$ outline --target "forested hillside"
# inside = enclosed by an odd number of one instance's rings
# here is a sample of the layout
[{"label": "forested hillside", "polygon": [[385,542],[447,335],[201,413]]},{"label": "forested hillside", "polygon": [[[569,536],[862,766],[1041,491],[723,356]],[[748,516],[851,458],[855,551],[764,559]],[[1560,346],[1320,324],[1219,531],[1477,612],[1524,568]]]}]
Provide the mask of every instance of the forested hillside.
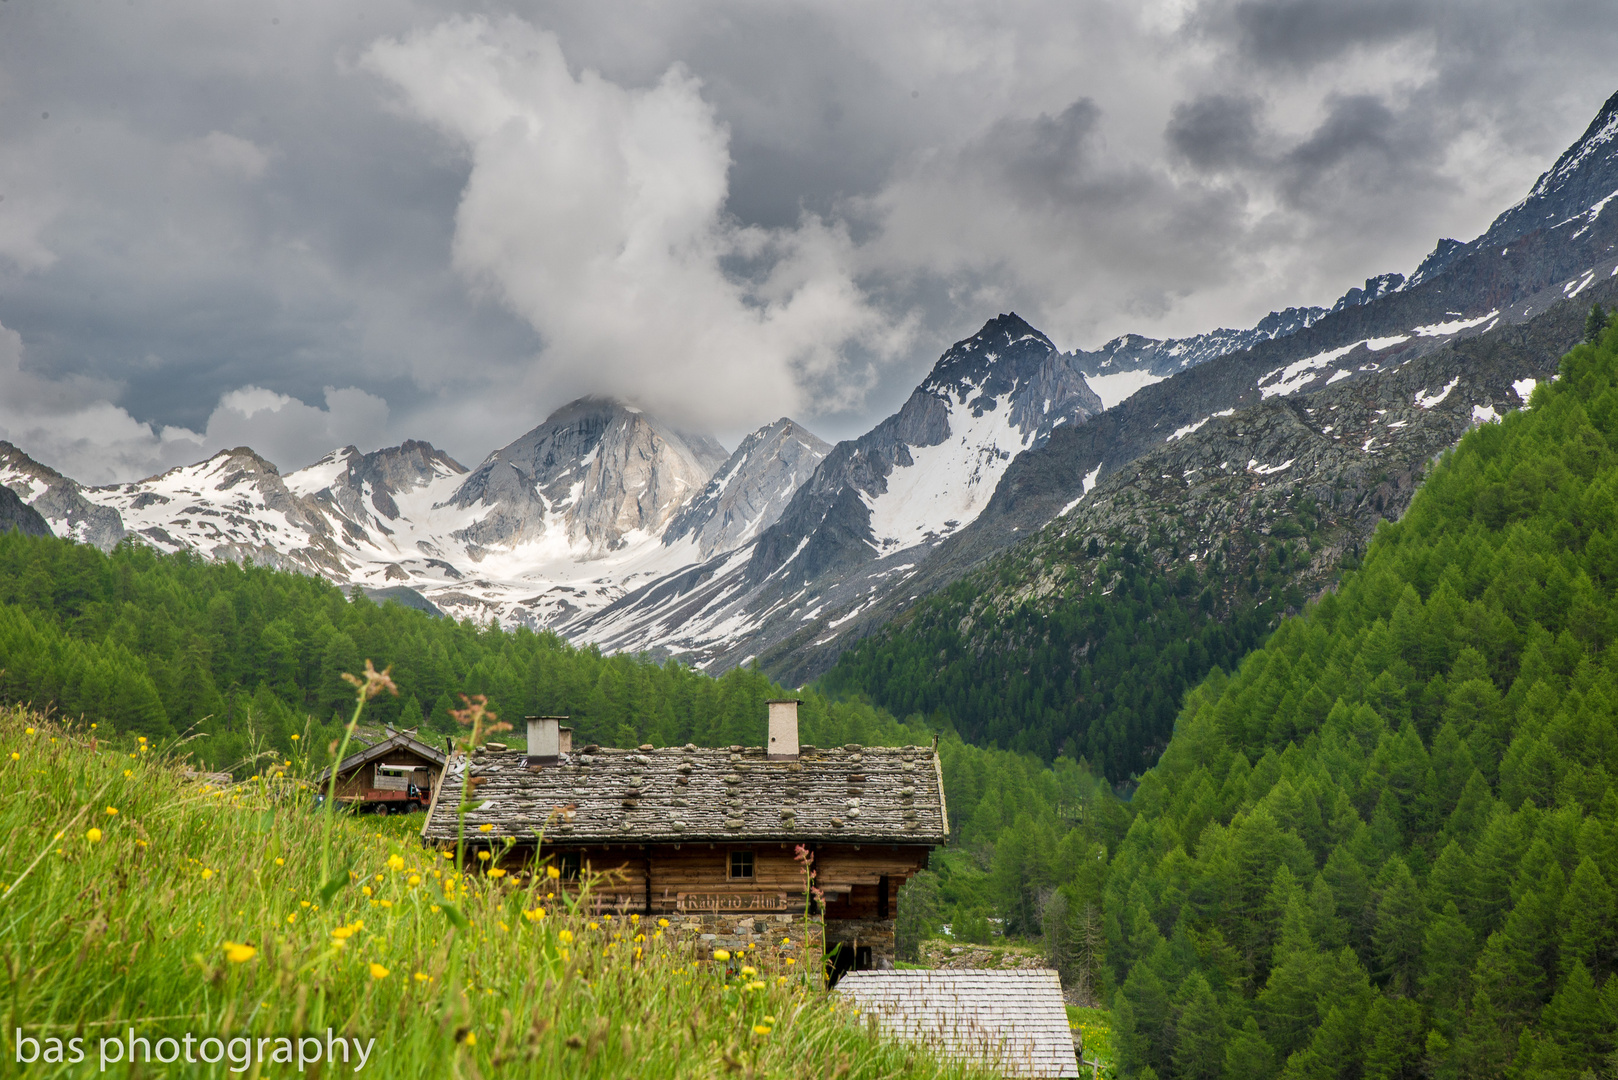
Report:
[{"label": "forested hillside", "polygon": [[1228,679],[1216,673],[1190,696],[1168,749],[1134,794],[1135,818],[1106,881],[1106,926],[1125,1070],[1139,1077],[1578,1077],[1610,1074],[1618,1027],[1618,917],[1613,882],[1618,866],[1618,603],[1618,332],[1608,330],[1599,346],[1580,345],[1564,359],[1560,381],[1535,390],[1531,409],[1473,431],[1435,471],[1401,522],[1381,529],[1360,570],[1300,618],[1289,620]]},{"label": "forested hillside", "polygon": [[[1185,694],[1215,667],[1230,669],[1265,639],[1287,607],[1301,608],[1304,597],[1288,572],[1299,560],[1298,551],[1309,543],[1317,520],[1305,511],[1279,536],[1259,540],[1245,554],[1225,554],[1171,574],[1127,540],[1104,552],[1093,539],[1065,538],[1035,555],[1017,549],[906,613],[895,624],[844,653],[819,684],[832,694],[863,693],[897,715],[925,714],[941,725],[951,725],[968,741],[1010,748],[1052,761],[1060,755],[1083,761],[1114,782],[1126,781],[1151,766],[1163,750]],[[1087,566],[1089,573],[1060,601],[1032,594],[1003,598],[1009,587],[1029,578],[1028,559],[1060,559]]]},{"label": "forested hillside", "polygon": [[[13,533],[0,536],[0,696],[98,724],[101,739],[147,738],[163,749],[194,733],[177,751],[211,767],[251,773],[250,754],[264,749],[321,763],[353,698],[341,675],[371,661],[391,667],[402,696],[372,701],[367,719],[453,731],[449,710],[463,693],[486,693],[495,712],[514,721],[533,713],[571,714],[579,739],[612,745],[759,744],[764,736],[765,700],[788,692],[753,669],[736,669],[716,679],[681,665],[574,648],[555,635],[477,627],[366,599],[304,575],[156,553],[132,543],[106,554],[86,545]],[[1101,782],[1069,761],[1053,770],[1033,756],[978,749],[946,734],[940,746],[955,845],[904,904],[906,945],[950,922],[962,923],[968,936],[988,937],[990,918],[1005,912],[1012,932],[1040,933],[1057,888],[1066,885],[1059,921],[1078,920],[1098,943],[1104,853],[1123,836],[1128,813]],[[905,723],[861,700],[835,701],[809,691],[800,695],[803,739],[820,745],[926,743],[933,734],[915,718]],[[1100,979],[1100,951],[1084,956],[1084,978]]]}]

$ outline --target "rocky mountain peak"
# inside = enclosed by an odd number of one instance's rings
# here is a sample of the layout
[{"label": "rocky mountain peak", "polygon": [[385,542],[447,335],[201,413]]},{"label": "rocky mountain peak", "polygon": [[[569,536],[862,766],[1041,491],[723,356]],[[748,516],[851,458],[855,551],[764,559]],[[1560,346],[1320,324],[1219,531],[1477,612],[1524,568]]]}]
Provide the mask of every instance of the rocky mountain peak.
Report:
[{"label": "rocky mountain peak", "polygon": [[663,540],[668,546],[690,537],[703,559],[741,546],[775,523],[790,501],[794,492],[807,480],[832,447],[790,418],[782,418],[748,435],[700,493],[671,521]]},{"label": "rocky mountain peak", "polygon": [[1607,200],[1618,194],[1618,93],[1614,93],[1604,104],[1579,140],[1567,148],[1548,171],[1542,174],[1523,200],[1497,217],[1483,237],[1473,243],[1473,247],[1504,243],[1538,229],[1555,227],[1591,214],[1599,215]]},{"label": "rocky mountain peak", "polygon": [[623,402],[594,397],[575,400],[552,413],[544,423],[489,456],[462,484],[451,500],[459,508],[485,507],[490,511],[456,534],[458,538],[484,548],[504,548],[545,538],[562,541],[582,557],[618,550],[630,533],[658,534],[726,459],[724,449],[710,437],[687,435]]}]

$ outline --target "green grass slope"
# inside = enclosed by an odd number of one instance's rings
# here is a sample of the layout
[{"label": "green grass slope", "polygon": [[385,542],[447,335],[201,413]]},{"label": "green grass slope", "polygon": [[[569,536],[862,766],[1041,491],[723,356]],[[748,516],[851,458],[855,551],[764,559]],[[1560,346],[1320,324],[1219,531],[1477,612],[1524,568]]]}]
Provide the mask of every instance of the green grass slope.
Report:
[{"label": "green grass slope", "polygon": [[1216,674],[1190,695],[1168,748],[1134,794],[1135,818],[1105,884],[1108,954],[1116,981],[1115,1034],[1126,1075],[1177,1078],[1593,1077],[1618,1075],[1618,787],[1618,405],[1618,330],[1597,345],[1581,345],[1565,357],[1559,381],[1536,389],[1529,409],[1473,431],[1439,464],[1400,522],[1380,529],[1359,571],[1299,618],[1289,620],[1229,678]]},{"label": "green grass slope", "polygon": [[[851,1010],[835,1008],[813,981],[814,959],[789,946],[769,961],[749,956],[721,958],[652,921],[593,919],[555,892],[549,877],[463,871],[398,828],[336,815],[324,844],[325,820],[273,773],[299,774],[307,765],[300,759],[263,760],[265,779],[220,789],[183,781],[180,767],[152,743],[50,724],[19,708],[0,713],[0,962],[5,1044],[0,1074],[37,1076],[170,1073],[236,1076],[353,1073],[365,1051],[363,1075],[391,1077],[876,1077],[982,1075],[905,1045],[879,1041]],[[301,1068],[296,1055],[324,1058],[336,1039],[349,1039],[348,1062]],[[172,1067],[148,1062],[133,1033],[161,1058],[180,1058]]]}]

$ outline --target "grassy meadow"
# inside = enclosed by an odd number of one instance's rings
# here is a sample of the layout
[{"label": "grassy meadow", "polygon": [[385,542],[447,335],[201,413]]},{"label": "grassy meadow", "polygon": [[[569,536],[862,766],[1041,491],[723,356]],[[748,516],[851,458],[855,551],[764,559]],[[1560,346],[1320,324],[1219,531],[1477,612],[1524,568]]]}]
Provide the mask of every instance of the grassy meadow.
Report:
[{"label": "grassy meadow", "polygon": [[[222,788],[184,778],[184,746],[157,746],[130,735],[104,740],[90,722],[62,723],[14,708],[0,713],[0,1005],[4,1012],[4,1075],[291,1075],[318,1075],[441,1076],[862,1078],[990,1075],[936,1060],[918,1048],[879,1040],[852,1009],[838,1006],[814,985],[815,956],[776,968],[747,956],[717,957],[656,921],[592,918],[543,874],[490,874],[420,845],[413,820],[356,818],[313,808],[299,757],[259,756],[253,781]],[[174,1064],[143,1061],[142,1038]]]}]

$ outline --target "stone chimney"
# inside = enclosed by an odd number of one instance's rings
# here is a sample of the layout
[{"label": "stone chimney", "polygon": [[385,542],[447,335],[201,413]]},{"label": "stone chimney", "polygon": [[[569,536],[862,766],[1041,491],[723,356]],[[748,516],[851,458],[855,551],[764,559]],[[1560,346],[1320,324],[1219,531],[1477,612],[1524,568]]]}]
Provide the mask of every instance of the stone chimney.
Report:
[{"label": "stone chimney", "polygon": [[798,699],[768,700],[768,740],[765,748],[767,759],[794,759],[799,756]]},{"label": "stone chimney", "polygon": [[[562,727],[561,722],[569,717],[545,716],[527,716],[527,757],[554,761],[567,749],[571,748],[571,729]],[[563,732],[566,732],[567,748],[563,746]]]},{"label": "stone chimney", "polygon": [[560,754],[566,755],[572,753],[572,742],[573,728],[566,726],[558,726]]}]

